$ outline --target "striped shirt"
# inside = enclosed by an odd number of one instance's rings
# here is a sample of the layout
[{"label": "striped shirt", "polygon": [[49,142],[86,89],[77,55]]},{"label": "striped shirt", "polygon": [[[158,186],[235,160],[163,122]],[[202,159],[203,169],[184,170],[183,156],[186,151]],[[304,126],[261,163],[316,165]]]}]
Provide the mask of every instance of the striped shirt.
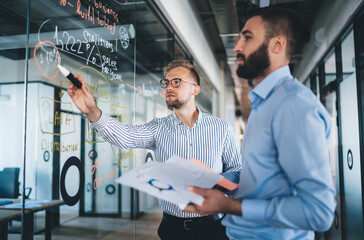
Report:
[{"label": "striped shirt", "polygon": [[[119,121],[103,113],[101,117],[97,122],[91,123],[91,125],[99,135],[109,142],[120,148],[141,148],[153,150],[157,161],[164,162],[174,155],[187,159],[194,158],[199,160],[231,181],[238,182],[241,168],[241,157],[239,152],[231,125],[225,121],[204,113],[198,109],[199,113],[198,119],[192,128],[188,127],[178,119],[174,112],[163,118],[157,118],[145,124],[137,125],[129,125],[120,123]],[[200,215],[182,212],[178,206],[167,201],[159,200],[160,207],[166,213],[179,217],[188,218],[201,216]]]}]

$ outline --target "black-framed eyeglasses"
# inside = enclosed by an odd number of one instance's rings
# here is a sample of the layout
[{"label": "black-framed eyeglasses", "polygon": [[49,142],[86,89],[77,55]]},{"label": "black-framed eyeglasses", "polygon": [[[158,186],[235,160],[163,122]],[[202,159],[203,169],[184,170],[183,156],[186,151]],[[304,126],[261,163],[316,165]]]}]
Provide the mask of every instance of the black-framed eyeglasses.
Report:
[{"label": "black-framed eyeglasses", "polygon": [[164,79],[160,80],[160,84],[161,88],[166,89],[169,84],[171,81],[171,86],[175,88],[178,88],[180,85],[182,81],[193,85],[196,86],[197,86],[197,84],[192,82],[187,81],[180,78],[174,78],[170,80],[166,79]]}]

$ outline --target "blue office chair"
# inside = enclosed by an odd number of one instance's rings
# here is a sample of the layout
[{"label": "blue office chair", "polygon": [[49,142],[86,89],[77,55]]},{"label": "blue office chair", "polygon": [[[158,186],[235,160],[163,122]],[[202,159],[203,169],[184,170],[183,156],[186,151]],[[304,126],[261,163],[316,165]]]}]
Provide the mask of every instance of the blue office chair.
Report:
[{"label": "blue office chair", "polygon": [[4,168],[4,170],[0,172],[0,198],[18,198],[19,194],[19,168]]},{"label": "blue office chair", "polygon": [[[3,171],[0,171],[0,198],[11,198],[15,199],[19,197],[20,193],[19,192],[19,187],[20,183],[19,180],[19,176],[20,168],[16,167],[8,167],[3,169]],[[25,189],[29,191],[26,193],[25,198],[29,198],[32,189],[28,187]]]}]

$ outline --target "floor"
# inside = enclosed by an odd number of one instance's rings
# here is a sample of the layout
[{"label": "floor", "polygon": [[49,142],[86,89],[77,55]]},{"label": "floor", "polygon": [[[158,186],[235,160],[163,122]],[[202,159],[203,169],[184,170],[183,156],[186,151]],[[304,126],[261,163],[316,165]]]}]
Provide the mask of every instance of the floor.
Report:
[{"label": "floor", "polygon": [[[161,212],[153,212],[151,213],[146,213],[141,216],[135,221],[124,218],[77,217],[77,216],[70,217],[66,215],[61,216],[61,224],[59,227],[52,229],[52,240],[107,240],[115,239],[130,240],[158,240],[157,231],[162,216]],[[16,240],[20,239],[20,234],[9,234],[9,240]],[[44,240],[44,232],[35,235],[33,240]]]}]

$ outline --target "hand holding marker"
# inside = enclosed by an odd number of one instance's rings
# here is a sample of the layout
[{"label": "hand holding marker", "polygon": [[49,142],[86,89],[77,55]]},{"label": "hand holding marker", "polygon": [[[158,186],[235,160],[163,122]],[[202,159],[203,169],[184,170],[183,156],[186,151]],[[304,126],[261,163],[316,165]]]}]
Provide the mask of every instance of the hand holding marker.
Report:
[{"label": "hand holding marker", "polygon": [[81,88],[82,87],[82,83],[77,79],[75,78],[71,72],[64,67],[58,64],[57,66],[62,74],[63,75],[73,83],[77,88]]}]

